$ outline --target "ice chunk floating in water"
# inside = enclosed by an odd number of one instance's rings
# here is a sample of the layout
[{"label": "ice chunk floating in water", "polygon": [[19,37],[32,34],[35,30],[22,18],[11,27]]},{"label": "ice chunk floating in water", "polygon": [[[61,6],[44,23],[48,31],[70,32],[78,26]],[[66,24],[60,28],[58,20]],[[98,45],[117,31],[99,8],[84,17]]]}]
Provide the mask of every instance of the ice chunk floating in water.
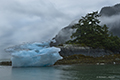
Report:
[{"label": "ice chunk floating in water", "polygon": [[12,57],[11,59],[12,61],[12,66],[15,67],[21,67],[36,66],[49,66],[54,64],[57,60],[62,59],[62,58],[59,54],[60,48],[52,47],[50,47],[49,43],[51,42],[49,41],[50,42],[46,42],[40,43],[37,42],[33,43],[29,43],[25,44],[10,48],[9,48],[6,50],[13,53],[11,53]]}]

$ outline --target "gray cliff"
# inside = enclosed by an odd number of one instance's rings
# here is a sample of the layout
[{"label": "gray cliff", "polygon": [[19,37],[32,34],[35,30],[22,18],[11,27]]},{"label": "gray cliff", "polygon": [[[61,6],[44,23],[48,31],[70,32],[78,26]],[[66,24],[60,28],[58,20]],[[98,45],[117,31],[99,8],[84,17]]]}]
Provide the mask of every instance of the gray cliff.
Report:
[{"label": "gray cliff", "polygon": [[112,52],[107,50],[101,49],[94,49],[87,47],[78,47],[72,46],[68,46],[66,47],[59,47],[61,48],[60,55],[64,57],[65,56],[70,56],[76,54],[81,54],[86,56],[99,57],[106,55],[110,55],[115,53]]}]

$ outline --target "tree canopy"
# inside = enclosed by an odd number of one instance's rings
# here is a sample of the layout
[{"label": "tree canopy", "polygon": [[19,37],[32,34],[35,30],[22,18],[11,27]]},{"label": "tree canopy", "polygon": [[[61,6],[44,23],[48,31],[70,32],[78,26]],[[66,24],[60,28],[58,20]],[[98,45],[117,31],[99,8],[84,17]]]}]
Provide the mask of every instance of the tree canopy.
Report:
[{"label": "tree canopy", "polygon": [[119,51],[120,47],[120,38],[116,36],[113,36],[112,33],[110,33],[107,26],[105,25],[102,26],[99,24],[100,22],[98,18],[99,17],[101,16],[97,13],[99,12],[94,12],[92,13],[88,13],[85,17],[81,17],[83,18],[79,20],[80,21],[71,28],[76,29],[76,32],[72,34],[71,38],[72,38],[74,39],[69,41],[66,43],[77,44],[78,44],[86,46],[93,48],[101,48],[113,51]]}]

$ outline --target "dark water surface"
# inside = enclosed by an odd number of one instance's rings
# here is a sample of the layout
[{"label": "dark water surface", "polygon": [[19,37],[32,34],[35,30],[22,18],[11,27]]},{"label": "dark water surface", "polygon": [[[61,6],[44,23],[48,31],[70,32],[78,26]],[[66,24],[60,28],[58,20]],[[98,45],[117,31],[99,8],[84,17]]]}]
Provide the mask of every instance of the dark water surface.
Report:
[{"label": "dark water surface", "polygon": [[10,66],[0,66],[0,80],[120,80],[120,65],[62,65],[58,66],[44,67],[40,67],[18,68],[13,68]]}]

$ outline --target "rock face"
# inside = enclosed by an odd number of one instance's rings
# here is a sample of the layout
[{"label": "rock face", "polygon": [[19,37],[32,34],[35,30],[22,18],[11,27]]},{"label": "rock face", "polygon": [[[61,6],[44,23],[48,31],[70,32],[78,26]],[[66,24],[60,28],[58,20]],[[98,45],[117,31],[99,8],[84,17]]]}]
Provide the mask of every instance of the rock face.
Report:
[{"label": "rock face", "polygon": [[70,46],[68,47],[61,47],[60,55],[64,57],[69,56],[76,54],[81,54],[86,56],[99,57],[106,55],[108,55],[113,54],[113,53],[109,51],[105,51],[104,49],[91,49],[88,47],[78,47]]},{"label": "rock face", "polygon": [[[120,37],[120,4],[116,4],[115,6],[109,7],[103,7],[100,12],[101,18],[100,17],[101,25],[102,25],[106,24],[110,31],[115,35],[119,37]],[[63,44],[67,41],[71,39],[70,37],[72,34],[73,33],[76,31],[71,28],[73,26],[68,26],[64,28],[53,38],[56,40],[56,43],[51,45],[54,45]]]},{"label": "rock face", "polygon": [[10,61],[2,61],[1,63],[0,61],[0,65],[2,65],[11,66],[12,64],[12,62]]}]

